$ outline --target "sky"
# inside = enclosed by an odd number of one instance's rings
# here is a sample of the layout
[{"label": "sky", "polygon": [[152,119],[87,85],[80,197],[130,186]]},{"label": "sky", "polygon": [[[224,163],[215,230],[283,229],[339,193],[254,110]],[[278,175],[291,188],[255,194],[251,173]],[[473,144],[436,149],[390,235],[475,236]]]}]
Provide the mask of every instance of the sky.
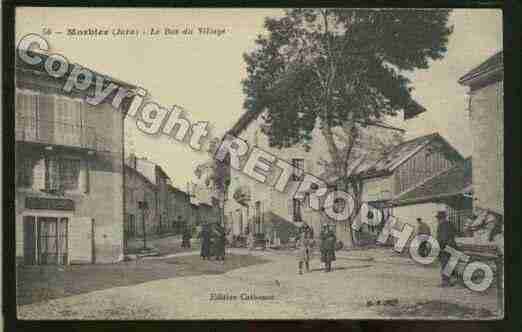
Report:
[{"label": "sky", "polygon": [[[30,33],[42,34],[45,28],[54,32],[46,37],[50,44],[50,52],[64,55],[70,61],[146,89],[155,102],[166,107],[181,105],[188,113],[187,117],[192,121],[208,121],[212,127],[211,136],[218,136],[233,125],[244,111],[241,81],[247,76],[242,54],[253,49],[256,36],[265,32],[263,25],[265,16],[281,16],[281,9],[218,9],[54,8],[18,7],[16,18],[16,40]],[[407,73],[414,88],[413,97],[428,110],[415,118],[405,122],[398,119],[392,123],[406,130],[406,138],[438,132],[466,157],[472,154],[471,133],[467,109],[467,88],[459,85],[457,80],[468,71],[502,49],[502,11],[493,9],[457,9],[452,12],[449,23],[455,27],[449,40],[447,53],[444,59],[431,63],[428,69]],[[126,125],[127,139],[137,155],[146,157],[162,166],[177,187],[185,189],[187,182],[193,180],[195,166],[207,160],[209,155],[193,150],[187,145],[164,136],[149,136],[136,129],[135,121],[129,118]],[[148,31],[154,28],[162,31],[179,29],[178,35],[112,35],[112,29]],[[110,29],[109,36],[72,36],[65,33],[69,29],[89,29]],[[224,34],[198,34],[198,28],[224,30]],[[186,27],[195,30],[192,35],[180,34]]]}]

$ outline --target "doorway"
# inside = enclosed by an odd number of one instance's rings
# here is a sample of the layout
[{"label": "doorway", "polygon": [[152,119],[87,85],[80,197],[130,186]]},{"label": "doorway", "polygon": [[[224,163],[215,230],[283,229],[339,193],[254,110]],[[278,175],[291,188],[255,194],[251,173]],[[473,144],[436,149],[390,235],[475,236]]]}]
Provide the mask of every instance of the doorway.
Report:
[{"label": "doorway", "polygon": [[38,264],[47,265],[65,265],[68,261],[68,217],[24,216],[24,263],[30,265]]}]

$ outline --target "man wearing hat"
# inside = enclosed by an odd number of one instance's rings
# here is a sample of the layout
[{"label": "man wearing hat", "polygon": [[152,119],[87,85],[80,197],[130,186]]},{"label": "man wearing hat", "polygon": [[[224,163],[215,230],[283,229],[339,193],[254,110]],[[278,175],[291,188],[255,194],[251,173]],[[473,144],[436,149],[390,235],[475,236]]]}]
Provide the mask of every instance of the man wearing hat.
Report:
[{"label": "man wearing hat", "polygon": [[448,220],[446,211],[438,211],[436,216],[438,223],[437,235],[437,239],[440,249],[439,257],[441,265],[441,275],[442,281],[441,286],[444,287],[451,286],[450,281],[450,276],[447,276],[442,273],[446,265],[450,259],[450,253],[444,251],[445,246],[449,246],[456,249],[456,243],[455,241],[456,231],[453,226]]},{"label": "man wearing hat", "polygon": [[[431,235],[431,231],[429,226],[424,222],[423,222],[421,218],[417,218],[416,220],[418,225],[417,228],[417,235],[421,235],[427,237]],[[423,257],[427,257],[429,253],[430,249],[430,244],[426,241],[424,241],[420,244],[419,249],[419,254]]]}]

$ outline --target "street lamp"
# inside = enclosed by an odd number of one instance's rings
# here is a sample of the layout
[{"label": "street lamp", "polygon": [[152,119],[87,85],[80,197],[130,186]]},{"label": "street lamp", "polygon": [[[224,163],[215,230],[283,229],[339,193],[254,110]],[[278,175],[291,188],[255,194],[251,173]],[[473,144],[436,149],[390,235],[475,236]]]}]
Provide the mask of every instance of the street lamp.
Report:
[{"label": "street lamp", "polygon": [[145,250],[147,249],[146,244],[146,234],[145,215],[145,210],[148,210],[148,205],[147,200],[146,202],[145,199],[142,201],[138,201],[138,210],[139,208],[142,212],[142,218],[143,236],[143,250]]}]

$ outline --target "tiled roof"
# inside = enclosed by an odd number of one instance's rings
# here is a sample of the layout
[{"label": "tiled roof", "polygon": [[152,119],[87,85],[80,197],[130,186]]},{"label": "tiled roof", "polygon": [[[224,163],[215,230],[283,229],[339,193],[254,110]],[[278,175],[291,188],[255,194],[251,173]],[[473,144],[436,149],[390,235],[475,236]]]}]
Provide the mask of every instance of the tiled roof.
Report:
[{"label": "tiled roof", "polygon": [[448,170],[432,178],[411,190],[404,193],[395,199],[393,201],[399,203],[404,202],[414,202],[434,198],[445,197],[459,194],[466,193],[472,190],[472,157],[465,159],[464,163],[460,163]]},{"label": "tiled roof", "polygon": [[460,158],[461,158],[459,153],[437,133],[426,135],[412,139],[395,146],[380,159],[378,161],[363,165],[358,170],[359,174],[365,177],[372,177],[389,174],[398,166],[415,154],[418,151],[431,142],[436,139],[440,140],[446,147]]},{"label": "tiled roof", "polygon": [[478,78],[489,74],[493,72],[503,68],[503,52],[499,50],[499,52],[490,57],[485,61],[474,68],[460,78],[458,82],[461,84],[467,85]]},{"label": "tiled roof", "polygon": [[[35,65],[28,64],[19,57],[19,53],[16,51],[16,68],[19,69],[33,70],[42,73],[46,72],[45,67],[45,63],[49,57],[49,55],[39,52],[31,51],[27,51],[27,54],[31,56],[38,56],[42,58],[42,60],[39,64]],[[105,77],[106,80],[129,89],[137,89],[137,86],[120,80],[109,76],[108,75],[99,73],[89,68],[82,66],[83,68],[87,69],[96,75],[99,76]],[[65,81],[70,74],[73,69],[73,62],[69,62],[69,66],[66,74],[55,80]]]},{"label": "tiled roof", "polygon": [[154,189],[152,190],[157,190],[157,186],[152,182],[151,182],[149,178],[136,169],[126,164],[125,163],[124,172],[129,172],[129,174],[132,173],[141,179],[148,185]]}]

